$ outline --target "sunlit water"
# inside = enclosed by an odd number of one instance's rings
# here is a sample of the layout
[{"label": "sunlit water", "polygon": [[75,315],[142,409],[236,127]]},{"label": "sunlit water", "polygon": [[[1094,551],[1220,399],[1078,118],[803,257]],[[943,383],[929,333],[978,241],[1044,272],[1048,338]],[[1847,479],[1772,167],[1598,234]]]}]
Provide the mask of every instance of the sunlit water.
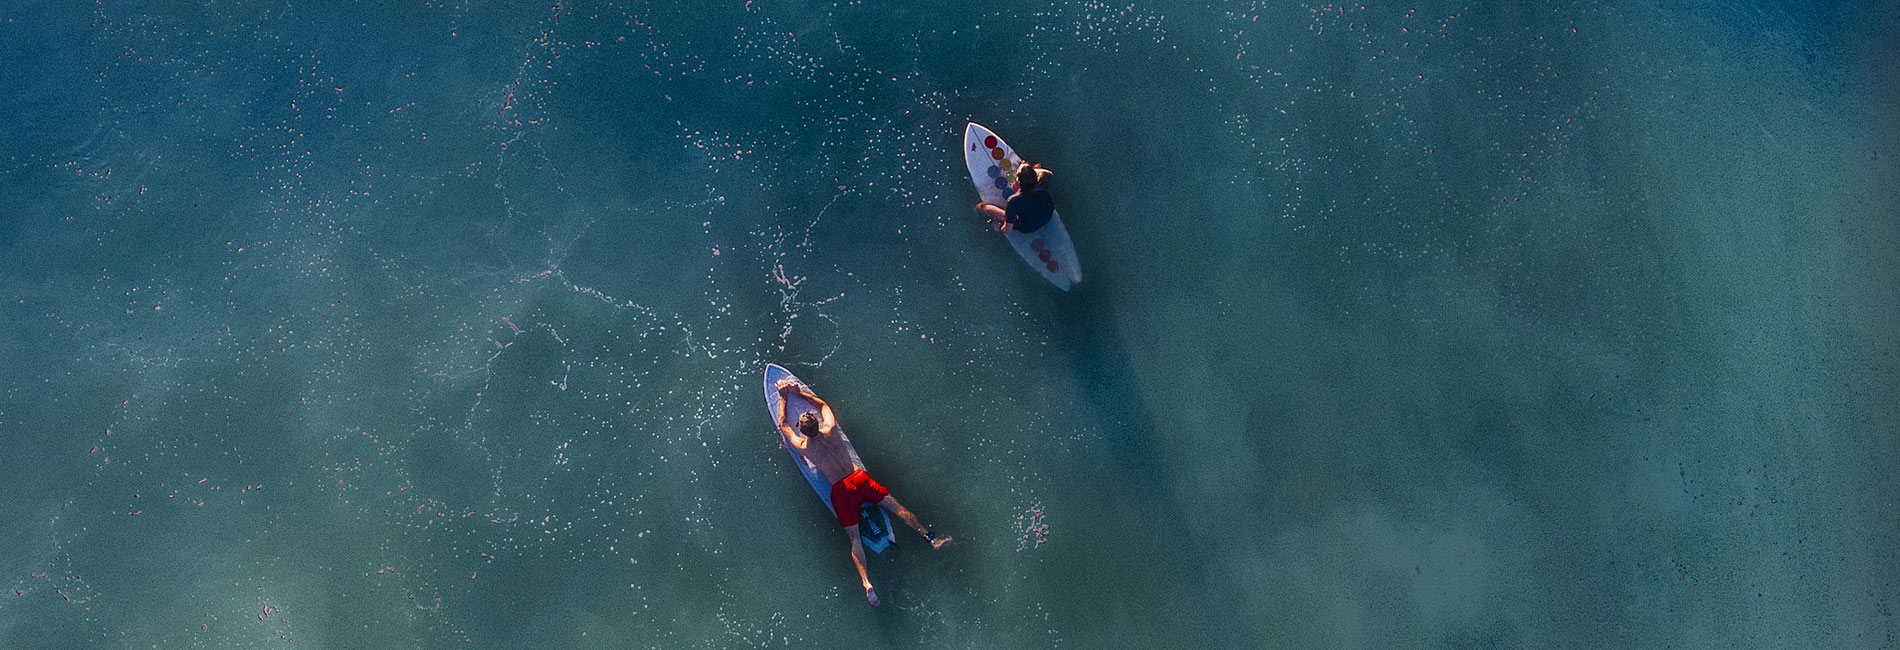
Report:
[{"label": "sunlit water", "polygon": [[[340,3],[14,3],[0,8],[0,325],[0,648],[214,648],[1282,647],[1295,648],[1894,648],[1900,645],[1900,389],[1900,220],[1893,4],[1848,2],[1810,11],[1684,3],[1467,4],[794,2],[480,3],[457,0],[379,10]],[[786,364],[832,401],[873,473],[954,544],[932,552],[907,532],[870,566],[886,604],[864,604],[840,534],[779,448],[757,393],[764,363]],[[1057,292],[979,225],[958,145],[972,119],[1058,172],[1055,192],[1088,276],[1072,293]]]}]

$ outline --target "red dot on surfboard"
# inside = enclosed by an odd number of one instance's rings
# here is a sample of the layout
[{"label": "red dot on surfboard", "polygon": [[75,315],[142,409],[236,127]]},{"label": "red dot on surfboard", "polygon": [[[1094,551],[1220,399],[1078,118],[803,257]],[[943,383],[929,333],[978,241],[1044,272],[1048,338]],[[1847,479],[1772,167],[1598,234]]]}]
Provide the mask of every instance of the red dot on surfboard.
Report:
[{"label": "red dot on surfboard", "polygon": [[987,148],[995,148],[997,145],[997,139],[994,135],[987,136],[984,140],[984,146]]},{"label": "red dot on surfboard", "polygon": [[1047,262],[1046,267],[1050,272],[1055,272],[1059,270],[1059,265],[1054,261],[1052,260]]},{"label": "red dot on surfboard", "polygon": [[1039,251],[1038,256],[1042,261],[1048,262],[1052,262],[1052,256],[1049,250],[1045,249]]},{"label": "red dot on surfboard", "polygon": [[1042,251],[1044,249],[1044,245],[1041,239],[1037,238],[1032,240],[1031,245],[1032,250],[1038,251]]}]

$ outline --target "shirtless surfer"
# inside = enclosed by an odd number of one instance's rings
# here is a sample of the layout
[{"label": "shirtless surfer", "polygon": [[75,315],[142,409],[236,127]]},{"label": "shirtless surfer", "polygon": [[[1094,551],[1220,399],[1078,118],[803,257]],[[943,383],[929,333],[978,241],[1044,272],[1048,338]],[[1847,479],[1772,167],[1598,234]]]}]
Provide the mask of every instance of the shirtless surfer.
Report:
[{"label": "shirtless surfer", "polygon": [[[835,513],[849,540],[851,555],[870,605],[879,605],[879,599],[868,577],[859,529],[861,504],[874,502],[906,523],[929,541],[933,548],[940,548],[953,539],[948,536],[936,536],[862,469],[855,466],[836,433],[837,427],[834,412],[828,404],[794,379],[787,378],[778,383],[779,405],[776,420],[787,441],[815,465],[831,484],[830,498]],[[796,428],[786,422],[788,396],[798,394],[818,406],[820,417],[808,412],[800,415]]]}]

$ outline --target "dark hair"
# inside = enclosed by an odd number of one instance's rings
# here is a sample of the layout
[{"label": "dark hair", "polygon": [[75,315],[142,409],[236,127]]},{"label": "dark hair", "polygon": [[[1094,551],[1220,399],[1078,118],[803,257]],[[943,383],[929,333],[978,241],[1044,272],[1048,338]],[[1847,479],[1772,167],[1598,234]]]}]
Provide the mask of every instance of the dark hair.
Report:
[{"label": "dark hair", "polygon": [[819,420],[812,412],[807,412],[800,415],[798,422],[798,427],[803,434],[809,436],[819,434]]},{"label": "dark hair", "polygon": [[1019,169],[1017,179],[1021,189],[1030,189],[1039,185],[1040,181],[1036,168],[1028,163],[1025,163],[1021,166],[1029,168],[1026,174],[1021,172],[1021,167]]}]

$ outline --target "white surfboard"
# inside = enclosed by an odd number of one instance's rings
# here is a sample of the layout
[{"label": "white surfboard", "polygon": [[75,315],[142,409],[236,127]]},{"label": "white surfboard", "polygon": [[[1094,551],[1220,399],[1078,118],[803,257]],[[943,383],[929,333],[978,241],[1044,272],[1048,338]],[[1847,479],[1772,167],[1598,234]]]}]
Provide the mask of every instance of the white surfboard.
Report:
[{"label": "white surfboard", "polygon": [[[971,123],[966,126],[964,145],[967,166],[974,184],[983,201],[1001,206],[1014,191],[1011,186],[1021,159],[1005,141],[982,125]],[[1012,246],[1027,263],[1064,292],[1083,278],[1072,242],[1060,216],[1056,213],[1049,222],[1033,233],[1022,233],[1013,230],[1005,235]]]},{"label": "white surfboard", "polygon": [[[764,376],[765,398],[769,416],[773,422],[775,432],[805,478],[829,511],[835,515],[830,498],[830,483],[812,462],[799,453],[777,426],[780,399],[776,386],[780,380],[790,378],[802,385],[806,385],[786,369],[775,364],[768,364]],[[860,537],[864,546],[874,552],[881,552],[894,544],[893,530],[887,512],[876,504],[863,504],[861,512]],[[792,395],[786,401],[786,421],[795,425],[801,414],[808,412],[819,414],[816,405],[799,395]],[[839,424],[835,431],[856,467],[863,470],[864,465]]]}]

